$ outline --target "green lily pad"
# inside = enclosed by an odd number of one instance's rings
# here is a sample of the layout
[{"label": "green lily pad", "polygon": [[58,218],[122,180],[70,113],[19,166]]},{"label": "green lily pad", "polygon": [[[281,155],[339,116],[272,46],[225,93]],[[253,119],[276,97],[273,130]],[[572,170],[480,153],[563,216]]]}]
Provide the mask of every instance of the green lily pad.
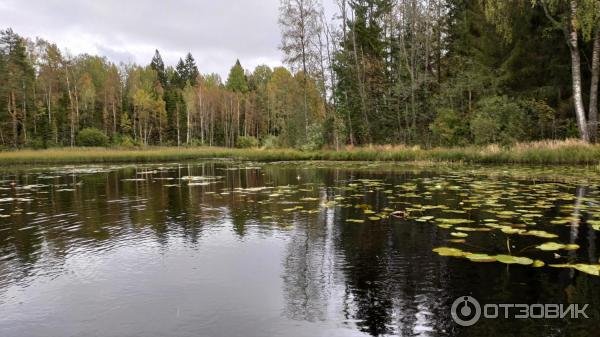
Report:
[{"label": "green lily pad", "polygon": [[566,250],[575,250],[580,248],[580,246],[576,244],[564,244],[553,242],[549,242],[536,246],[536,248],[541,250],[546,251]]},{"label": "green lily pad", "polygon": [[511,227],[509,226],[502,226],[501,229],[502,232],[506,234],[519,234],[525,231],[526,230]]},{"label": "green lily pad", "polygon": [[473,262],[493,262],[497,261],[495,257],[487,255],[488,254],[484,254],[468,253],[470,254],[466,254],[465,257],[466,258]]},{"label": "green lily pad", "polygon": [[464,239],[449,239],[445,241],[448,241],[446,242],[455,243],[464,243],[467,241]]},{"label": "green lily pad", "polygon": [[537,268],[543,267],[546,264],[543,261],[539,260],[535,260],[532,265],[532,267]]},{"label": "green lily pad", "polygon": [[558,235],[550,233],[540,230],[532,230],[528,231],[519,233],[521,235],[530,236],[534,236],[544,238],[558,238]]},{"label": "green lily pad", "polygon": [[456,227],[455,229],[460,231],[471,232],[486,232],[491,231],[491,229],[486,227]]},{"label": "green lily pad", "polygon": [[582,264],[551,264],[548,266],[556,268],[570,268],[578,270],[584,273],[585,273],[596,276],[600,276],[600,265]]},{"label": "green lily pad", "polygon": [[444,247],[440,247],[438,248],[434,248],[432,251],[442,256],[462,257],[467,254],[461,250],[456,248]]},{"label": "green lily pad", "polygon": [[525,257],[520,257],[509,255],[496,255],[495,257],[497,261],[502,263],[509,264],[514,264],[529,265],[533,264],[534,261],[532,259]]},{"label": "green lily pad", "polygon": [[441,222],[447,224],[457,225],[458,224],[472,223],[475,221],[471,220],[465,219],[460,219],[442,218],[437,218],[436,221]]},{"label": "green lily pad", "polygon": [[460,238],[464,238],[470,236],[466,233],[458,232],[453,232],[451,233],[450,234],[450,235],[456,237]]}]

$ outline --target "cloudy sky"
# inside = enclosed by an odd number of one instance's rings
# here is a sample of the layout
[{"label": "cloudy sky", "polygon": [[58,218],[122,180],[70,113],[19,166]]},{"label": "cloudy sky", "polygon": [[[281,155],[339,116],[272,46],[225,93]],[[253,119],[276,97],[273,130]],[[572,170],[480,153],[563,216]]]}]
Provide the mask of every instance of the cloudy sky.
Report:
[{"label": "cloudy sky", "polygon": [[[280,31],[277,23],[279,0],[0,0],[0,29],[11,28],[20,35],[32,38],[39,37],[55,43],[72,54],[87,53],[104,56],[115,62],[133,62],[147,65],[158,48],[166,64],[174,65],[180,57],[191,51],[202,73],[216,72],[224,76],[238,57],[245,68],[253,69],[257,64],[280,65],[281,53],[278,49],[280,42]],[[331,17],[334,0],[325,0],[326,14]]]}]

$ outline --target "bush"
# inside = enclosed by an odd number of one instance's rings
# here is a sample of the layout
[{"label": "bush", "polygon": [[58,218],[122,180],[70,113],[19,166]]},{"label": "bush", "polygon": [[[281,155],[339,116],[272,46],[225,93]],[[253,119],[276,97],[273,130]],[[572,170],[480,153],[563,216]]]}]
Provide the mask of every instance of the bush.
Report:
[{"label": "bush", "polygon": [[94,128],[85,128],[79,132],[76,139],[77,145],[87,147],[106,147],[109,143],[109,139],[101,130]]},{"label": "bush", "polygon": [[272,149],[279,148],[280,146],[280,142],[278,137],[273,135],[268,135],[262,140],[262,144],[263,148],[268,149]]},{"label": "bush", "polygon": [[236,143],[236,147],[239,148],[249,148],[258,147],[259,143],[257,139],[255,137],[247,136],[239,136],[237,139]]},{"label": "bush", "polygon": [[323,134],[323,128],[321,124],[317,123],[310,125],[307,131],[307,141],[299,147],[303,151],[313,151],[320,150],[324,146],[325,142],[325,138]]},{"label": "bush", "polygon": [[119,146],[123,147],[128,148],[136,147],[137,145],[133,140],[131,137],[127,136],[123,137],[122,137],[121,141],[119,144]]},{"label": "bush", "polygon": [[139,142],[134,141],[129,135],[114,134],[111,145],[118,147],[129,148],[140,146]]},{"label": "bush", "polygon": [[433,134],[442,146],[450,146],[465,145],[469,138],[469,133],[468,126],[464,121],[464,117],[458,112],[452,109],[446,108],[442,108],[437,111],[437,116],[433,122],[429,127]]},{"label": "bush", "polygon": [[520,104],[514,100],[510,99],[506,96],[492,96],[481,99],[478,103],[476,110],[470,122],[471,131],[473,135],[475,143],[479,144],[500,143],[505,145],[526,140],[528,120],[526,112]]},{"label": "bush", "polygon": [[44,149],[48,147],[48,146],[47,142],[44,139],[37,137],[33,138],[31,138],[26,145],[28,148],[35,149]]}]

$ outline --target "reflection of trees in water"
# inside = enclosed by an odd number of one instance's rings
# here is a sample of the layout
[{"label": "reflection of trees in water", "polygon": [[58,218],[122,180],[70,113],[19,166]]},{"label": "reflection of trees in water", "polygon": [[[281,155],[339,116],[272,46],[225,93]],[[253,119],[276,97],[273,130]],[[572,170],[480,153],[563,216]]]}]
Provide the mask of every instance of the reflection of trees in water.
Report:
[{"label": "reflection of trees in water", "polygon": [[282,277],[284,284],[284,296],[286,301],[284,312],[291,319],[312,321],[325,320],[329,296],[328,290],[333,271],[330,266],[333,252],[328,244],[330,240],[326,219],[329,213],[325,210],[320,212],[316,216],[310,215],[308,221],[305,216],[296,220],[296,226],[290,235],[286,254],[283,260],[284,270]]},{"label": "reflection of trees in water", "polygon": [[[422,227],[391,222],[355,224],[346,222],[345,218],[360,218],[362,210],[351,208],[332,208],[322,212],[314,219],[299,221],[290,237],[284,262],[283,278],[286,302],[285,313],[289,318],[309,321],[331,319],[330,315],[339,315],[338,319],[374,336],[388,334],[413,335],[428,335],[431,330],[440,331],[448,328],[448,321],[440,318],[447,313],[447,297],[444,293],[448,283],[440,275],[438,262],[432,262],[429,257],[434,239],[423,245]],[[375,194],[360,201],[372,205],[375,210],[387,207],[380,195]],[[333,200],[335,188],[328,188],[328,199]],[[339,182],[349,178],[349,174],[334,177]],[[336,184],[327,177],[327,187]]]},{"label": "reflection of trees in water", "polygon": [[[207,167],[187,167],[154,174],[143,181],[126,181],[122,179],[143,178],[148,177],[140,174],[148,168],[133,169],[129,168],[91,174],[59,174],[57,178],[46,179],[38,178],[39,174],[25,174],[18,176],[2,176],[1,180],[16,181],[16,187],[2,193],[1,198],[30,198],[31,202],[15,201],[2,203],[0,207],[10,211],[12,217],[0,220],[0,254],[3,258],[3,269],[9,269],[15,277],[21,278],[40,261],[41,257],[54,263],[54,269],[58,269],[68,252],[80,248],[86,250],[105,250],[115,246],[153,237],[160,243],[167,244],[170,234],[181,234],[185,240],[196,242],[201,234],[204,221],[203,189],[168,188],[162,185],[172,183],[179,183],[178,178],[184,175],[191,175],[198,171],[214,172],[214,164]],[[21,188],[29,184],[42,184],[50,186],[28,189]],[[212,220],[217,216],[216,212],[211,212]]]},{"label": "reflection of trees in water", "polygon": [[[342,208],[337,216],[337,239],[336,244],[345,261],[344,275],[349,293],[348,297],[353,299],[355,308],[346,319],[356,320],[359,329],[374,336],[389,334],[425,336],[432,334],[436,331],[447,331],[450,324],[448,320],[448,293],[449,283],[446,277],[447,267],[444,260],[431,259],[431,250],[436,242],[436,230],[430,226],[423,226],[410,222],[391,219],[377,223],[354,224],[345,222],[345,218],[360,218],[361,209]],[[387,207],[396,208],[380,193],[369,193],[359,202],[371,205],[375,211]],[[364,175],[365,177],[385,179],[386,183],[399,184],[413,177],[409,174],[397,176]],[[357,178],[364,177],[359,174]]]},{"label": "reflection of trees in water", "polygon": [[[597,316],[600,305],[599,280],[573,273],[566,279],[554,279],[547,273],[540,277],[525,268],[500,268],[496,265],[473,267],[461,260],[432,258],[431,249],[440,242],[435,227],[394,220],[362,224],[346,223],[345,218],[362,218],[362,210],[353,208],[327,208],[313,214],[281,211],[291,205],[272,201],[265,193],[241,193],[235,188],[290,185],[315,188],[323,199],[332,200],[351,176],[383,178],[397,185],[414,177],[411,173],[399,174],[331,169],[268,168],[264,170],[223,170],[228,165],[208,163],[207,164],[170,166],[168,171],[159,171],[149,176],[139,174],[152,168],[130,168],[86,175],[70,174],[47,180],[38,180],[35,174],[0,177],[3,181],[16,179],[20,186],[35,183],[65,185],[24,191],[15,189],[0,191],[1,197],[28,197],[34,201],[2,203],[0,207],[18,213],[7,219],[0,219],[0,256],[5,258],[0,264],[0,286],[7,282],[6,277],[24,277],[43,261],[56,270],[73,249],[96,250],[148,240],[166,245],[175,237],[193,245],[202,237],[204,230],[212,226],[226,224],[240,238],[255,233],[269,235],[281,231],[285,232],[287,248],[283,261],[284,314],[291,319],[317,321],[335,318],[370,334],[428,335],[438,331],[451,331],[453,325],[449,321],[449,306],[457,293],[472,291],[483,298],[491,293],[494,299],[509,302],[518,294],[530,301],[549,299],[590,303]],[[596,263],[596,233],[578,222],[569,229],[570,240],[588,249],[589,263]],[[182,176],[223,176],[219,183],[203,186],[166,187],[165,184],[180,184]],[[380,210],[389,205],[381,193],[373,193],[356,202],[366,203]],[[587,188],[579,187],[575,192],[576,199],[573,216],[580,218]],[[502,327],[502,321],[472,330],[486,334]],[[282,227],[261,218],[272,214],[293,227]],[[433,200],[454,207],[459,201]],[[281,202],[296,201],[302,193],[296,194]],[[58,191],[82,182],[74,191]],[[126,179],[149,177],[143,181],[122,181]],[[524,329],[536,330],[536,325],[524,325]],[[517,286],[524,280],[530,281],[527,286]]]}]

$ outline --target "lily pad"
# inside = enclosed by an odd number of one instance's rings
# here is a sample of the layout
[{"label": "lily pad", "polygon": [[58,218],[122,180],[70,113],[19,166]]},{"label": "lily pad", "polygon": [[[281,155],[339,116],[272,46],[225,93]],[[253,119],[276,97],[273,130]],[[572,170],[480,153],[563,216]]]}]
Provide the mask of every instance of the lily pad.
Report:
[{"label": "lily pad", "polygon": [[473,220],[463,219],[444,218],[437,218],[436,221],[442,223],[455,225],[460,224],[472,223],[474,222]]},{"label": "lily pad", "polygon": [[548,266],[556,268],[570,268],[575,269],[588,274],[596,276],[600,276],[600,265],[582,264],[551,264]]},{"label": "lily pad", "polygon": [[520,257],[509,255],[496,255],[495,257],[497,261],[502,263],[509,264],[532,265],[534,261],[532,259],[525,257]]},{"label": "lily pad", "polygon": [[580,248],[580,246],[576,244],[564,244],[553,242],[549,242],[536,246],[536,248],[541,250],[546,251],[566,250],[575,250]]},{"label": "lily pad", "polygon": [[466,253],[461,250],[456,248],[444,247],[437,247],[439,248],[434,248],[432,251],[442,256],[462,257],[466,255],[468,253]]},{"label": "lily pad", "polygon": [[527,231],[519,233],[521,235],[530,236],[534,236],[544,238],[558,238],[558,235],[550,233],[540,230],[529,230],[531,231]]},{"label": "lily pad", "polygon": [[468,253],[470,254],[466,254],[465,257],[466,258],[473,262],[494,262],[498,260],[495,257],[487,255],[488,254],[484,254]]},{"label": "lily pad", "polygon": [[453,232],[451,233],[450,234],[450,235],[456,237],[460,238],[464,238],[470,236],[466,233],[458,232]]},{"label": "lily pad", "polygon": [[470,232],[486,232],[491,231],[491,229],[486,227],[456,227],[455,229],[459,231]]},{"label": "lily pad", "polygon": [[532,265],[532,267],[537,268],[543,267],[546,264],[543,261],[539,260],[535,260]]}]

